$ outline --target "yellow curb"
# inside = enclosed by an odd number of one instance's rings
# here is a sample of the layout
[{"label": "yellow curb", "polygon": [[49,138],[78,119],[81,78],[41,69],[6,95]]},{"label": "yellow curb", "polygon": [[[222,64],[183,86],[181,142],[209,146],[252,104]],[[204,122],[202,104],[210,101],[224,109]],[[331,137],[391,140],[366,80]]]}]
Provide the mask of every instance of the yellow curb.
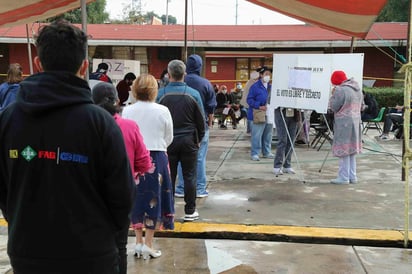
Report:
[{"label": "yellow curb", "polygon": [[[191,222],[192,223],[175,223],[175,233],[200,233],[223,232],[241,233],[250,234],[282,235],[298,237],[325,238],[342,238],[379,241],[403,241],[403,231],[393,230],[362,229],[340,228],[301,227],[297,226],[282,226],[260,225],[223,224]],[[412,236],[412,232],[410,232],[409,236]]]},{"label": "yellow curb", "polygon": [[[398,241],[400,242],[404,240],[403,231],[395,230],[363,229],[341,228],[302,227],[296,226],[283,226],[261,225],[224,224],[211,223],[191,222],[184,223],[176,222],[174,230],[158,231],[159,234],[172,232],[173,233],[214,233],[218,232],[237,233],[249,234],[272,235],[282,235],[292,237],[325,238],[323,239],[334,238],[358,240],[381,241]],[[4,218],[0,218],[0,226],[7,227],[7,222]],[[412,233],[410,230],[409,235],[410,240],[412,236]]]},{"label": "yellow curb", "polygon": [[0,226],[4,226],[7,227],[8,225],[7,221],[3,218],[0,218]]}]

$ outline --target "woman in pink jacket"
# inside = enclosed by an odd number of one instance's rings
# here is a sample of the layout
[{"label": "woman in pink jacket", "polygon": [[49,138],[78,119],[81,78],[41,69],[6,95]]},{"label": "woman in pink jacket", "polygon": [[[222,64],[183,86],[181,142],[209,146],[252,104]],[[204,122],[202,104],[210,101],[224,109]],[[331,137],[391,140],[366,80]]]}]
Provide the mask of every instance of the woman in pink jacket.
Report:
[{"label": "woman in pink jacket", "polygon": [[[116,89],[112,83],[102,82],[93,87],[92,94],[94,103],[107,110],[113,116],[122,132],[126,150],[129,158],[131,170],[137,184],[138,182],[139,175],[142,175],[149,171],[152,167],[152,163],[150,153],[147,149],[143,141],[143,139],[138,126],[134,121],[122,118],[119,114],[119,101]],[[117,241],[119,252],[119,258],[120,274],[127,274],[127,247],[126,249],[128,234],[128,229],[117,235]]]}]

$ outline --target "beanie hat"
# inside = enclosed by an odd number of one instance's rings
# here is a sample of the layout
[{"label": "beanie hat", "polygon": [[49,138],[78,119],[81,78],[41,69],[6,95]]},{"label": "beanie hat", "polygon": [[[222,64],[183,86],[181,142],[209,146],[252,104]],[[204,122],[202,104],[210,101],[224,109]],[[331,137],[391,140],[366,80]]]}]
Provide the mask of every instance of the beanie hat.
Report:
[{"label": "beanie hat", "polygon": [[336,71],[334,71],[331,76],[331,83],[334,85],[339,85],[347,79],[345,72],[338,70]]},{"label": "beanie hat", "polygon": [[113,84],[105,82],[100,82],[93,87],[92,92],[92,96],[93,100],[96,105],[103,105],[107,103],[113,104],[114,105],[118,99],[118,96],[117,91]]}]

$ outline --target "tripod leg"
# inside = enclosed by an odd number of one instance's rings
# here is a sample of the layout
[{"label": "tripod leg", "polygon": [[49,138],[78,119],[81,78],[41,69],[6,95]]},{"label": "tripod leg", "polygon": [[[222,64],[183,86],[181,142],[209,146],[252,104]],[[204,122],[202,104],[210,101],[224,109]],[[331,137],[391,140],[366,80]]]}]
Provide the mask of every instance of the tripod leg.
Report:
[{"label": "tripod leg", "polygon": [[328,151],[325,158],[324,159],[322,164],[319,170],[320,173],[329,155],[330,151],[329,149]]}]

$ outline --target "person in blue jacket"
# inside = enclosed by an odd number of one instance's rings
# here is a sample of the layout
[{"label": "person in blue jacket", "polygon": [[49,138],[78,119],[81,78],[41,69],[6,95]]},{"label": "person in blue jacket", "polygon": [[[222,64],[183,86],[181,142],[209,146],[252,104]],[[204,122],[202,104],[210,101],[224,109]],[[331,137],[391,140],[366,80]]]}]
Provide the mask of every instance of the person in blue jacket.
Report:
[{"label": "person in blue jacket", "polygon": [[[248,120],[253,121],[253,109],[259,109],[263,111],[267,111],[267,104],[269,103],[270,99],[271,84],[269,83],[271,79],[272,71],[269,67],[264,66],[256,70],[259,72],[259,80],[253,84],[250,88],[249,93],[247,98],[247,102],[249,106],[248,113]],[[260,161],[260,151],[263,157],[273,159],[274,155],[271,151],[271,147],[273,124],[266,118],[266,122],[262,123],[252,123],[251,138],[251,160],[256,161]]]},{"label": "person in blue jacket", "polygon": [[23,79],[23,74],[22,67],[17,63],[12,63],[14,64],[10,64],[7,74],[6,82],[0,85],[0,111],[16,100],[16,97],[19,90],[20,84],[19,84]]},{"label": "person in blue jacket", "polygon": [[[186,68],[186,74],[185,81],[188,86],[198,91],[201,97],[203,105],[205,118],[206,121],[205,134],[201,141],[197,161],[197,197],[202,198],[207,197],[208,193],[206,189],[207,185],[206,170],[206,161],[209,139],[209,129],[212,125],[214,112],[217,104],[216,101],[216,95],[212,84],[205,78],[200,76],[203,64],[202,59],[199,55],[193,54],[188,57]],[[183,184],[181,168],[178,168],[178,177],[179,179],[176,188],[175,197],[184,197],[184,184]]]}]

